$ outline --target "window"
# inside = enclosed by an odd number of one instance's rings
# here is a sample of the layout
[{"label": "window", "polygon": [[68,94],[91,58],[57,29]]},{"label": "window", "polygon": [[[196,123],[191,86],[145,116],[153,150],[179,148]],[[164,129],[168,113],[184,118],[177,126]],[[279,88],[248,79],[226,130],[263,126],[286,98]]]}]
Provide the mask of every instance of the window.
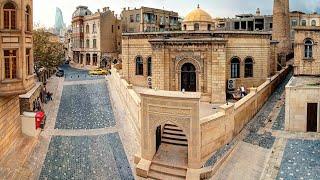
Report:
[{"label": "window", "polygon": [[134,16],[132,15],[130,15],[130,22],[134,22]]},{"label": "window", "polygon": [[187,28],[187,25],[184,25],[184,29],[186,32]]},{"label": "window", "polygon": [[86,32],[87,34],[90,33],[89,29],[89,25],[86,25]]},{"label": "window", "polygon": [[25,30],[27,31],[31,31],[31,18],[30,20],[31,15],[31,11],[30,6],[28,6],[26,7],[25,22],[26,22],[25,27],[26,25]]},{"label": "window", "polygon": [[152,76],[152,59],[150,56],[147,61],[147,65],[148,69],[147,67],[148,71],[147,74],[148,76]]},{"label": "window", "polygon": [[92,33],[96,33],[96,24],[93,24],[93,28]]},{"label": "window", "polygon": [[301,23],[302,26],[306,26],[306,20],[302,20]]},{"label": "window", "polygon": [[253,77],[253,62],[252,58],[246,58],[245,61],[245,73],[244,77],[246,78]]},{"label": "window", "polygon": [[30,52],[31,50],[30,49],[26,49],[26,65],[27,75],[32,75],[33,74],[32,70],[33,68],[32,67],[32,63],[30,57]]},{"label": "window", "polygon": [[142,57],[138,56],[136,59],[136,75],[143,75],[143,62]]},{"label": "window", "polygon": [[86,65],[90,65],[90,59],[91,61],[90,57],[90,54],[86,54]]},{"label": "window", "polygon": [[90,42],[88,38],[86,41],[86,48],[90,48]]},{"label": "window", "polygon": [[311,22],[311,26],[316,26],[316,20],[312,20]]},{"label": "window", "polygon": [[141,18],[140,14],[136,14],[136,22],[140,22]]},{"label": "window", "polygon": [[93,39],[93,48],[96,48],[96,39]]},{"label": "window", "polygon": [[16,79],[17,77],[17,59],[16,54],[17,56],[17,50],[4,50],[4,61],[5,75],[5,79]]},{"label": "window", "polygon": [[11,2],[9,2],[5,4],[3,10],[4,8],[4,29],[16,29],[16,9],[15,5]]},{"label": "window", "polygon": [[305,41],[305,58],[310,59],[313,57],[313,44],[312,40],[308,39]]},{"label": "window", "polygon": [[199,25],[200,24],[196,23],[194,25],[194,31],[199,31]]},{"label": "window", "polygon": [[207,30],[210,31],[211,31],[211,24],[208,24]]},{"label": "window", "polygon": [[231,61],[231,78],[240,78],[240,60],[237,58],[233,58]]},{"label": "window", "polygon": [[291,21],[291,26],[293,27],[297,26],[297,19],[296,21],[295,19]]},{"label": "window", "polygon": [[93,66],[97,66],[97,58],[98,60],[97,54],[93,54]]}]

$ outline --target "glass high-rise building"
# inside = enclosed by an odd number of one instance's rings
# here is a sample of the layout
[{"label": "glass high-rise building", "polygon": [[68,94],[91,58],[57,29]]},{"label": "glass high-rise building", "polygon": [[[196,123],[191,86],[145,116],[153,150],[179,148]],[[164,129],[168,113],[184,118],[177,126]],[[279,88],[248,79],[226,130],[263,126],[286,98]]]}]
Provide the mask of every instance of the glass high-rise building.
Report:
[{"label": "glass high-rise building", "polygon": [[55,22],[55,34],[60,34],[60,31],[65,28],[65,24],[63,20],[63,15],[61,9],[57,7],[56,9]]}]

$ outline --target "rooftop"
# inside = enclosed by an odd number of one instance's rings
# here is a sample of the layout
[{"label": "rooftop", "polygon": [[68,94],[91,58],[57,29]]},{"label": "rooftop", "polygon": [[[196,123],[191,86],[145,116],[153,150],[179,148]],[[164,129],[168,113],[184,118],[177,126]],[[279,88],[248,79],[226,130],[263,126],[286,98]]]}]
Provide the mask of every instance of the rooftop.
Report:
[{"label": "rooftop", "polygon": [[320,88],[320,75],[319,77],[313,76],[296,76],[292,78],[287,85],[287,87],[302,88]]}]

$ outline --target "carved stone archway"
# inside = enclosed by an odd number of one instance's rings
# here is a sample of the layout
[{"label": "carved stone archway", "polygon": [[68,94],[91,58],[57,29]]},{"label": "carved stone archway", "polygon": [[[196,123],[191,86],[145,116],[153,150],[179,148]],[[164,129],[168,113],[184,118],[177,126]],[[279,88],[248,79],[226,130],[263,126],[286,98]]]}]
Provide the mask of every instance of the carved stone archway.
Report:
[{"label": "carved stone archway", "polygon": [[202,79],[201,67],[198,61],[192,58],[189,58],[185,57],[185,58],[180,60],[176,63],[175,74],[175,79],[179,81],[176,81],[176,87],[178,87],[177,91],[180,91],[182,88],[181,83],[182,85],[182,67],[186,64],[191,64],[195,67],[196,81],[196,92],[201,92],[200,81],[201,77]]}]

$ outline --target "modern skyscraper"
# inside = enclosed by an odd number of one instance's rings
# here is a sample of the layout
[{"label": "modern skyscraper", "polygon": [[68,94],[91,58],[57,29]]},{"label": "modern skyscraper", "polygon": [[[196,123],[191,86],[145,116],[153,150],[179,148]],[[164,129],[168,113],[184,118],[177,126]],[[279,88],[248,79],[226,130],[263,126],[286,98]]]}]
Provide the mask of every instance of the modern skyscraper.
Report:
[{"label": "modern skyscraper", "polygon": [[57,7],[56,9],[55,22],[55,34],[59,35],[62,28],[63,29],[65,28],[65,24],[63,20],[63,15],[61,9]]}]

